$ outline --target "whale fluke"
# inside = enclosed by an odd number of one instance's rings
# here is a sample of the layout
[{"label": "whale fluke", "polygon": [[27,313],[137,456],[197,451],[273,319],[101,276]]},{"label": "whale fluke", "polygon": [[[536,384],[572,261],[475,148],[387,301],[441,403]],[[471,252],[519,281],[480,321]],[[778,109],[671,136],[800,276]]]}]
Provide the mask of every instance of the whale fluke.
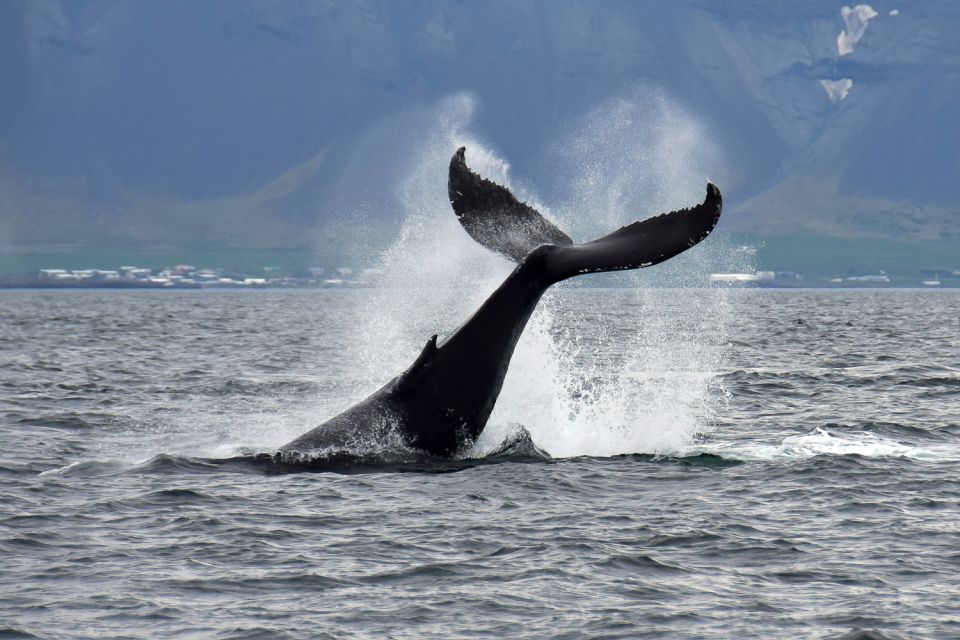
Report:
[{"label": "whale fluke", "polygon": [[518,262],[540,245],[555,245],[546,259],[546,275],[554,282],[585,273],[643,268],[662,262],[697,244],[711,232],[719,220],[722,208],[722,197],[716,185],[708,182],[705,200],[697,206],[654,216],[626,226],[608,235],[583,244],[573,244],[570,238],[533,208],[517,200],[508,189],[476,174],[465,164],[465,147],[460,147],[450,161],[448,188],[452,207],[468,234],[484,246]]},{"label": "whale fluke", "polygon": [[460,147],[454,154],[450,162],[448,182],[448,193],[453,210],[467,233],[483,246],[507,257],[518,263],[534,249],[544,244],[569,245],[573,243],[567,235],[535,209],[520,201],[506,188],[480,176],[468,168],[465,162],[465,147]]},{"label": "whale fluke", "polygon": [[691,208],[661,214],[623,227],[614,232],[590,242],[557,247],[550,253],[547,263],[547,268],[551,278],[557,281],[585,273],[633,269],[651,266],[677,255],[702,241],[716,226],[722,212],[722,197],[718,187],[708,182],[704,202]]}]

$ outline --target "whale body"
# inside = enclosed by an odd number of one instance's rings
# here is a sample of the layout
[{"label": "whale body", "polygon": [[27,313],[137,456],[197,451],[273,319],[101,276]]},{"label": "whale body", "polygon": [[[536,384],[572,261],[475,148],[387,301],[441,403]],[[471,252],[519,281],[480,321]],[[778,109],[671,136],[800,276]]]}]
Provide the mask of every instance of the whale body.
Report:
[{"label": "whale body", "polygon": [[626,226],[590,242],[577,244],[538,211],[515,198],[509,190],[472,172],[465,163],[465,148],[459,148],[451,158],[447,189],[453,209],[465,230],[482,245],[519,263],[516,268],[468,320],[440,343],[434,334],[410,367],[360,403],[281,447],[279,453],[305,456],[330,451],[349,451],[376,442],[402,441],[402,445],[436,456],[450,456],[475,441],[485,427],[500,392],[515,347],[542,294],[553,284],[581,274],[648,267],[664,261],[699,243],[714,229],[722,210],[722,196],[715,185],[707,183],[705,201],[691,208],[662,214]]}]

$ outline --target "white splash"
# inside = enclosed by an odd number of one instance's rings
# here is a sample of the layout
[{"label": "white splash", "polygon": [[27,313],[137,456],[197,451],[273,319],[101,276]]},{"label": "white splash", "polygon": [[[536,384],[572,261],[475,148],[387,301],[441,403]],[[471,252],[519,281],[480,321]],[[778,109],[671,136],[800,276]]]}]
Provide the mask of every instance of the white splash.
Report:
[{"label": "white splash", "polygon": [[[709,431],[712,415],[725,396],[714,373],[725,349],[715,337],[724,330],[722,320],[696,337],[682,327],[692,318],[706,319],[706,306],[722,317],[727,311],[711,290],[691,291],[695,308],[681,310],[677,304],[678,290],[584,290],[555,292],[538,313],[518,347],[501,399],[488,425],[490,445],[502,440],[502,430],[515,421],[525,426],[536,444],[556,457],[605,456],[629,453],[675,453],[689,445],[697,433]],[[571,323],[569,316],[585,315],[584,308],[597,308],[597,312]]]},{"label": "white splash", "polygon": [[879,15],[870,5],[860,4],[853,7],[845,6],[841,7],[841,14],[846,28],[837,35],[837,47],[839,56],[848,55],[854,51],[854,47],[863,37],[869,21]]},{"label": "white splash", "polygon": [[718,144],[713,140],[704,124],[660,91],[654,90],[638,91],[635,96],[611,99],[592,111],[565,136],[555,149],[563,164],[556,171],[570,187],[556,214],[575,237],[581,241],[609,232],[617,226],[658,213],[688,206],[703,199],[706,181],[720,179],[721,162]]},{"label": "white splash", "polygon": [[447,191],[447,170],[450,156],[458,146],[467,145],[470,167],[494,180],[509,185],[508,166],[466,131],[474,110],[474,99],[466,95],[458,95],[441,102],[428,120],[432,126],[422,131],[419,142],[402,162],[407,174],[396,185],[394,205],[403,212],[403,223],[397,238],[380,257],[381,287],[372,294],[372,299],[361,312],[357,328],[358,336],[354,349],[358,366],[365,368],[369,379],[383,378],[384,372],[400,373],[412,362],[432,334],[447,335],[468,317],[512,269],[511,263],[479,246],[464,232],[451,211]]},{"label": "white splash", "polygon": [[[498,442],[506,425],[517,421],[525,426],[537,445],[557,457],[675,452],[688,444],[696,433],[707,431],[715,405],[724,400],[715,375],[723,356],[728,309],[725,290],[694,288],[706,286],[711,252],[720,250],[714,239],[654,269],[619,273],[617,281],[632,286],[611,292],[561,287],[548,293],[520,342],[488,429],[491,443]],[[722,166],[716,146],[700,122],[660,93],[652,92],[640,98],[610,100],[592,112],[554,150],[565,164],[556,171],[572,186],[561,204],[551,211],[576,242],[591,239],[638,219],[701,202],[709,174],[716,175]],[[681,290],[650,288],[651,284],[680,286]],[[585,283],[588,275],[572,285]]]},{"label": "white splash", "polygon": [[832,103],[836,103],[841,101],[846,98],[853,85],[853,79],[845,78],[838,80],[830,80],[822,79],[820,82]]},{"label": "white splash", "polygon": [[[500,398],[473,456],[493,450],[521,423],[537,445],[555,457],[677,451],[691,442],[694,434],[708,430],[714,404],[724,399],[715,375],[725,345],[726,291],[704,289],[679,297],[675,291],[643,288],[625,289],[603,295],[624,296],[617,308],[602,308],[590,321],[576,322],[596,306],[596,290],[560,287],[547,293],[518,344]],[[518,197],[545,211],[535,196],[510,176],[508,164],[468,131],[475,103],[470,96],[459,95],[441,102],[423,122],[428,122],[403,164],[405,176],[396,187],[395,203],[405,219],[398,237],[381,256],[382,285],[358,314],[355,340],[349,345],[359,378],[382,383],[409,366],[431,334],[448,335],[471,314],[513,268],[512,263],[480,247],[462,229],[451,212],[446,189],[447,165],[454,149],[465,144],[470,168],[512,189]],[[689,206],[703,199],[708,170],[718,171],[717,149],[698,122],[661,95],[644,100],[615,100],[603,105],[554,148],[574,186],[560,206],[547,212],[581,241],[607,233],[621,225],[660,211]],[[653,282],[706,286],[705,248],[698,247],[667,264],[645,271],[643,279],[627,280],[634,285]],[[588,342],[600,342],[598,350],[587,350]]]}]

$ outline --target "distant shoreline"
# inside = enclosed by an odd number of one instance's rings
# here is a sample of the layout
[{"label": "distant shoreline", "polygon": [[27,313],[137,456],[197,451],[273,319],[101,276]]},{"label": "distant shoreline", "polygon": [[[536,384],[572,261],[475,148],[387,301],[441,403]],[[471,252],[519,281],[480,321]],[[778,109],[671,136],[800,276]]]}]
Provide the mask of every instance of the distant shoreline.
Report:
[{"label": "distant shoreline", "polygon": [[252,285],[242,284],[179,284],[170,286],[164,284],[144,282],[60,283],[55,283],[43,281],[25,282],[0,282],[0,290],[153,290],[176,291],[204,291],[286,289],[368,289],[374,287],[370,283],[356,282],[337,284],[312,283],[296,284],[256,284]]},{"label": "distant shoreline", "polygon": [[[66,291],[122,290],[179,291],[218,291],[307,290],[319,289],[326,290],[361,290],[382,288],[378,284],[363,282],[346,282],[339,284],[311,283],[297,284],[217,285],[188,285],[166,286],[161,284],[143,283],[60,283],[38,282],[0,282],[0,290]],[[704,282],[700,288],[725,288],[737,290],[871,290],[922,290],[927,291],[950,290],[960,290],[960,280],[952,280],[933,286],[898,282],[882,283],[826,283],[816,284],[734,283],[719,284]],[[565,289],[608,289],[635,288],[635,285],[609,282],[597,282],[565,287]],[[690,288],[673,286],[667,284],[651,288]]]}]

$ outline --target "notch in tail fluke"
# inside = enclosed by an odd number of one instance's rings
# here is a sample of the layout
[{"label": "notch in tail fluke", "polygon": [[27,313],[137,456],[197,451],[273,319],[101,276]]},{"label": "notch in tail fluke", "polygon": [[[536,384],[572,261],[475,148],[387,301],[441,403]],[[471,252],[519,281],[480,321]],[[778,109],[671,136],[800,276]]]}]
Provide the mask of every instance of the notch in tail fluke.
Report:
[{"label": "notch in tail fluke", "polygon": [[567,235],[535,209],[520,201],[506,188],[483,178],[469,169],[465,162],[465,147],[460,147],[451,158],[449,170],[448,193],[453,210],[467,233],[483,246],[518,262],[534,249],[544,244],[571,245],[572,241]]}]

